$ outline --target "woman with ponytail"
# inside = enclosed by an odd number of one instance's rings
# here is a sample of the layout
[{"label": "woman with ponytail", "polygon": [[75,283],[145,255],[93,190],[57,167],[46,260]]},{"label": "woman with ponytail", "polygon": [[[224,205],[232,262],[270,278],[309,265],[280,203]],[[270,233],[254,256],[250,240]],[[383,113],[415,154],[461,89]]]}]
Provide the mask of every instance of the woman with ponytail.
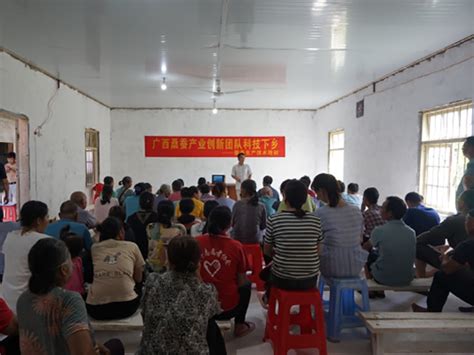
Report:
[{"label": "woman with ponytail", "polygon": [[[224,206],[218,206],[211,211],[208,221],[208,234],[196,238],[201,250],[200,274],[204,282],[212,284],[216,287],[223,312],[216,316],[215,320],[227,320],[235,318],[234,336],[241,337],[255,330],[255,324],[245,320],[251,294],[251,285],[246,277],[247,263],[242,244],[238,241],[232,239],[228,234],[231,224],[232,215],[230,209]],[[208,343],[223,344],[223,340],[211,325],[208,334]]]},{"label": "woman with ponytail", "polygon": [[98,224],[102,223],[108,216],[111,208],[115,206],[119,206],[119,203],[117,199],[112,196],[114,192],[112,187],[108,185],[105,185],[100,198],[96,200],[94,210],[94,215],[96,218]]},{"label": "woman with ponytail", "polygon": [[48,225],[48,208],[45,203],[38,201],[28,201],[22,207],[20,211],[21,230],[16,230],[9,233],[3,246],[3,253],[5,256],[5,264],[2,288],[2,294],[10,309],[16,312],[16,303],[19,297],[27,288],[29,279],[31,275],[28,265],[28,254],[33,245],[39,240],[50,237],[43,233]]},{"label": "woman with ponytail", "polygon": [[145,262],[136,243],[124,241],[124,231],[121,222],[115,218],[109,217],[96,228],[100,236],[100,242],[93,245],[91,250],[94,272],[93,281],[90,286],[86,302],[87,311],[91,317],[100,320],[121,319],[129,317],[135,313],[139,307],[141,290],[138,286],[142,283]]},{"label": "woman with ponytail", "polygon": [[305,211],[303,207],[308,195],[306,186],[300,180],[290,180],[285,184],[284,195],[285,210],[268,218],[266,232],[264,240],[264,254],[273,260],[270,266],[261,272],[261,277],[266,283],[267,289],[266,300],[268,300],[270,286],[288,290],[304,290],[314,288],[317,282],[320,264],[319,258],[320,244],[323,238],[319,218]]},{"label": "woman with ponytail", "polygon": [[132,183],[132,178],[129,176],[125,176],[119,183],[120,187],[115,191],[115,194],[119,202],[120,206],[123,206],[124,203],[126,198],[134,195],[134,191],[131,189],[133,182]]},{"label": "woman with ponytail", "polygon": [[18,298],[18,318],[21,354],[33,354],[124,354],[123,344],[118,340],[111,340],[103,345],[96,344],[89,322],[83,299],[79,293],[65,290],[64,287],[71,275],[73,267],[69,251],[64,242],[51,238],[46,238],[38,241],[31,249],[28,255],[28,263],[31,274],[28,284],[28,289]]},{"label": "woman with ponytail", "polygon": [[315,213],[321,220],[324,239],[323,244],[323,250],[321,256],[321,273],[326,278],[345,278],[358,277],[367,259],[368,253],[360,246],[360,237],[363,230],[363,219],[362,214],[359,208],[347,204],[341,196],[341,187],[335,177],[329,174],[319,174],[314,179],[312,183],[312,188],[317,194],[319,199],[327,205],[318,209]]},{"label": "woman with ponytail", "polygon": [[211,285],[203,283],[198,276],[200,255],[201,254],[198,243],[191,237],[185,236],[172,239],[168,246],[169,271],[162,273],[151,273],[146,281],[142,306],[142,312],[144,328],[138,355],[156,354],[225,354],[225,347],[222,353],[214,348],[208,348],[205,335],[211,318],[221,312],[218,301],[216,289]]},{"label": "woman with ponytail", "polygon": [[232,237],[244,244],[260,244],[262,241],[262,236],[263,232],[266,227],[266,222],[267,216],[265,206],[261,203],[259,201],[256,184],[254,180],[244,180],[241,185],[241,200],[236,202],[232,210]]}]

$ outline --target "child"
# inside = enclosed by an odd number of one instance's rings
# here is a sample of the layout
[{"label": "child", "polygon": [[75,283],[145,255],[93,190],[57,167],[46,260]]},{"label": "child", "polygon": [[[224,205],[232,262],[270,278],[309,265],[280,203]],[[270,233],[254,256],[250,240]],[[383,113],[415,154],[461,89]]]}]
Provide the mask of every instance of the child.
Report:
[{"label": "child", "polygon": [[66,245],[70,253],[73,266],[70,279],[64,287],[66,290],[78,292],[81,296],[85,297],[84,279],[82,258],[79,256],[83,248],[83,238],[70,231],[70,226],[68,225],[62,229],[60,234],[60,238]]},{"label": "child", "polygon": [[12,205],[16,204],[16,195],[17,179],[17,175],[16,154],[13,152],[9,152],[7,155],[7,163],[4,165],[9,185],[9,204]]},{"label": "child", "polygon": [[201,220],[197,218],[193,215],[191,213],[193,212],[195,205],[193,199],[186,198],[186,199],[181,200],[179,203],[179,209],[181,213],[181,214],[177,219],[177,221],[185,226],[188,235],[190,235],[191,227],[196,224],[201,223]]}]

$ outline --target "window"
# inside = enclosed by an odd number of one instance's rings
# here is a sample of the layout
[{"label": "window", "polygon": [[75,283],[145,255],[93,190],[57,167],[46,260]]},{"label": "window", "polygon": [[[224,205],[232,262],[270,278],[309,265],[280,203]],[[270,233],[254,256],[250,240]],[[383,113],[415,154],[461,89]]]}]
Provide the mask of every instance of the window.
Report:
[{"label": "window", "polygon": [[335,176],[336,179],[343,180],[344,170],[344,130],[338,130],[330,132],[329,133],[329,173]]},{"label": "window", "polygon": [[421,192],[425,199],[425,203],[443,213],[451,213],[456,211],[455,201],[456,189],[463,175],[467,161],[462,152],[462,146],[465,138],[472,135],[472,102],[466,102],[439,109],[424,112],[422,118],[422,131],[420,180]]},{"label": "window", "polygon": [[85,157],[86,167],[86,186],[90,187],[99,181],[99,132],[95,130],[90,129],[86,129],[85,134]]}]

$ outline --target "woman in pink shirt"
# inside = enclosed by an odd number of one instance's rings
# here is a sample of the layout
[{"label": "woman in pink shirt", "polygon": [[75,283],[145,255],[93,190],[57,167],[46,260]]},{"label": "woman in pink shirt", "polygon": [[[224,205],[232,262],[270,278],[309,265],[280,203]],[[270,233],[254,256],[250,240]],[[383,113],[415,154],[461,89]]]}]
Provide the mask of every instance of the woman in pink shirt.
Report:
[{"label": "woman in pink shirt", "polygon": [[70,291],[78,292],[81,296],[85,295],[84,281],[83,268],[82,257],[81,259],[80,254],[83,249],[83,238],[74,233],[70,231],[70,226],[68,225],[62,229],[60,234],[60,238],[66,245],[70,253],[73,266],[70,278],[67,283],[63,288]]}]

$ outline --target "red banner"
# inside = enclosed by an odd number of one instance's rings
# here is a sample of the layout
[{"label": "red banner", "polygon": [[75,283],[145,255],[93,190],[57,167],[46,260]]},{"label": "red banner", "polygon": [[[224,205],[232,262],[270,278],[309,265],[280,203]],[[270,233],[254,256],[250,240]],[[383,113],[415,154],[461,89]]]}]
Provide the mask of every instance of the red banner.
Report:
[{"label": "red banner", "polygon": [[243,152],[249,157],[285,157],[285,137],[252,137],[228,136],[145,136],[145,157],[236,157],[238,153]]}]

